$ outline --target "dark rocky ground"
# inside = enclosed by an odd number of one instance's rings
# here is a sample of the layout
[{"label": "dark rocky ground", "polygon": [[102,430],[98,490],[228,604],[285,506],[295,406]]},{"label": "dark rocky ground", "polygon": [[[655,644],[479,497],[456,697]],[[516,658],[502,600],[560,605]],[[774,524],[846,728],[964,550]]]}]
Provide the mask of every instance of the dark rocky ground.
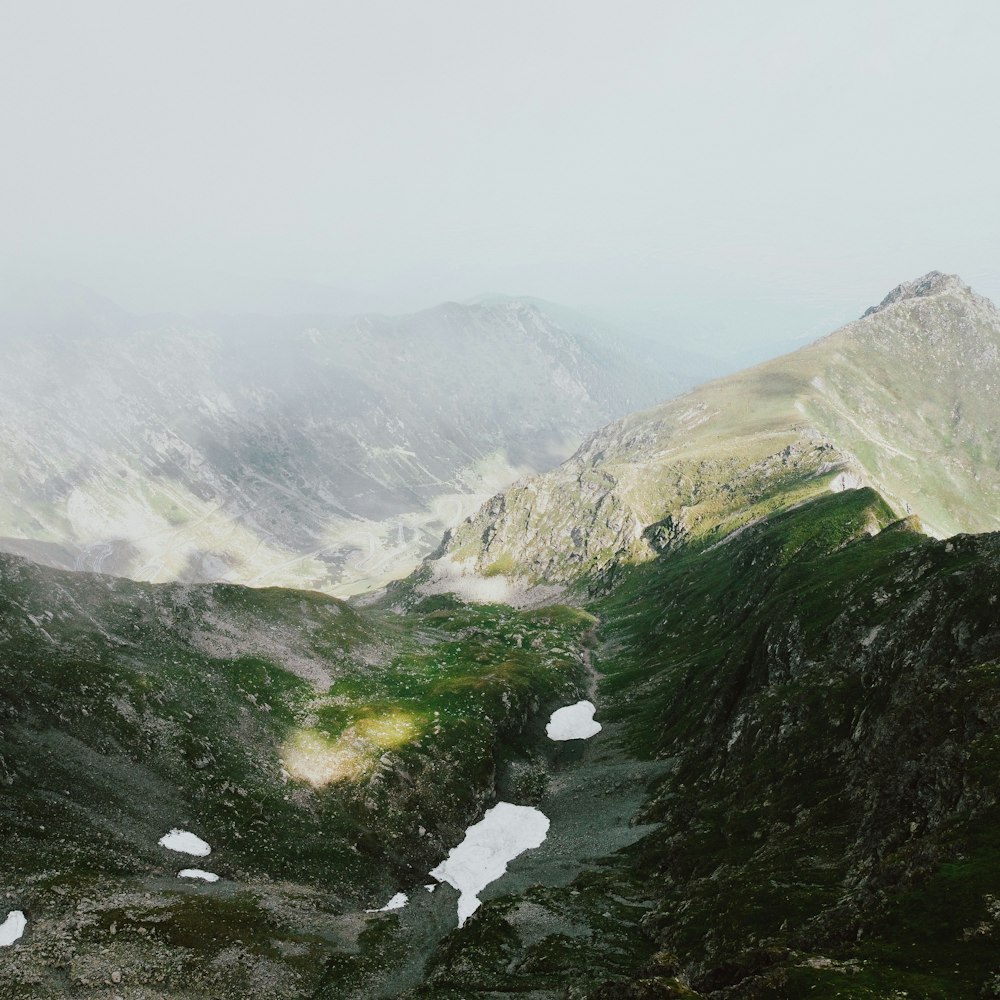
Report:
[{"label": "dark rocky ground", "polygon": [[[619,577],[615,590],[582,609],[477,607],[397,589],[385,603],[358,610],[320,594],[232,587],[157,587],[48,570],[11,558],[1,566],[3,900],[28,914],[29,929],[16,947],[0,950],[0,996],[50,998],[409,997],[418,1000],[470,998],[843,997],[977,998],[996,994],[1000,908],[998,725],[1000,721],[1000,535],[960,536],[938,543],[895,516],[872,489],[821,496],[752,525],[722,546],[678,548]],[[455,891],[425,892],[426,874],[496,798],[539,806],[553,821],[545,844],[514,862],[463,929],[455,930]],[[543,736],[549,710],[594,690],[604,731],[588,744],[557,746]],[[303,731],[320,735],[319,752],[357,765],[350,778],[316,788],[288,773],[286,750]],[[186,884],[173,877],[186,861],[155,846],[170,826],[185,826],[210,840],[214,854],[197,862],[223,876],[216,885]],[[365,914],[402,889],[413,901],[402,912]]]}]

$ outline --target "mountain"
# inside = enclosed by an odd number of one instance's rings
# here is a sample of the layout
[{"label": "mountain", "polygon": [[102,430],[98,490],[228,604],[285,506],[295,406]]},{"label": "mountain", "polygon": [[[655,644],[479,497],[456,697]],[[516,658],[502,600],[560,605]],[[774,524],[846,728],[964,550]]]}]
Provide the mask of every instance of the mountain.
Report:
[{"label": "mountain", "polygon": [[[559,468],[494,497],[411,576],[352,603],[315,592],[224,583],[149,583],[40,566],[15,555],[0,556],[0,893],[27,920],[23,937],[0,951],[0,996],[340,1000],[499,1000],[591,1000],[871,998],[978,1000],[1000,992],[1000,777],[1000,532],[991,530],[998,512],[993,434],[999,414],[995,384],[996,311],[955,279],[936,274],[901,286],[860,320],[811,347],[609,425]],[[495,806],[530,820],[534,846],[502,867],[491,851],[464,867],[451,851],[484,827]],[[601,729],[589,738],[556,742],[546,726],[552,712],[588,698]],[[460,926],[458,890],[438,876],[449,863],[473,878],[494,868],[498,875]],[[193,862],[160,843],[174,829],[205,840],[212,851]],[[502,855],[523,830],[486,843]],[[218,881],[178,877],[192,863]]]},{"label": "mountain", "polygon": [[[593,437],[561,468],[500,493],[457,530],[409,585],[416,594],[452,591],[473,600],[506,598],[522,605],[569,598],[597,616],[598,717],[611,732],[552,775],[547,808],[570,786],[591,825],[599,867],[576,874],[570,894],[543,864],[530,862],[477,924],[476,935],[450,939],[433,957],[415,997],[530,995],[601,998],[979,997],[997,995],[1000,869],[995,731],[1000,720],[1000,492],[997,444],[1000,316],[954,276],[932,273],[895,289],[856,322],[806,349],[697,389],[661,407],[617,421]],[[597,845],[607,814],[580,788],[593,781],[599,798],[616,792],[597,783],[614,755],[647,764],[648,798],[632,819],[649,830],[633,845],[605,855]]]},{"label": "mountain", "polygon": [[[537,612],[467,609],[439,598],[405,617],[388,608],[358,609],[318,593],[222,584],[152,584],[41,567],[15,556],[0,556],[0,820],[4,849],[0,892],[29,919],[23,945],[0,949],[0,998],[104,995],[119,982],[125,995],[149,997],[279,997],[338,996],[334,965],[351,962],[369,915],[403,886],[421,885],[500,785],[513,797],[537,783],[538,761],[517,741],[527,719],[545,705],[579,697],[585,683],[584,642],[594,620],[584,612],[559,609]],[[221,877],[217,886],[177,878],[193,859],[165,850],[158,841],[173,828],[195,832],[212,850],[197,863]],[[457,894],[444,885],[433,898],[437,938],[454,928]]]},{"label": "mountain", "polygon": [[1000,450],[996,401],[1000,378],[1000,312],[956,278],[935,272],[900,286],[856,322],[799,351],[698,388],[656,408],[620,419],[590,438],[566,463],[546,476],[525,481],[500,494],[454,531],[434,571],[443,584],[460,576],[500,575],[527,583],[567,584],[607,577],[630,561],[650,559],[680,543],[711,546],[773,511],[827,490],[869,484],[881,493],[900,517],[914,512],[931,535],[994,530],[1000,525]]},{"label": "mountain", "polygon": [[[0,682],[4,692],[0,755],[3,896],[29,918],[23,942],[0,952],[3,998],[101,995],[119,984],[140,997],[408,998],[426,1000],[505,996],[586,998],[876,996],[976,998],[995,981],[1000,866],[995,732],[1000,722],[1000,533],[930,540],[868,488],[819,496],[750,527],[725,547],[684,551],[632,568],[591,609],[478,607],[413,592],[410,611],[383,604],[356,609],[320,594],[227,585],[148,584],[37,567],[15,557],[0,558]],[[428,874],[487,805],[499,800],[537,807],[552,822],[544,845],[515,862],[463,928],[455,927],[456,893],[446,884],[427,894]],[[542,733],[548,713],[591,687],[604,731],[582,747],[552,744]],[[195,831],[213,850],[197,863],[221,878],[209,885],[176,877],[190,861],[157,845],[172,828]],[[410,898],[400,911],[376,912],[400,890]]]},{"label": "mountain", "polygon": [[341,593],[366,589],[407,571],[436,544],[442,532],[520,474],[547,469],[566,456],[592,425],[680,390],[686,379],[664,359],[661,367],[634,360],[612,339],[567,329],[531,305],[513,301],[491,306],[446,304],[408,317],[321,318],[209,317],[195,323],[176,317],[135,318],[86,290],[59,287],[6,298],[0,311],[0,338],[7,361],[0,373],[0,548],[62,568],[101,570],[143,580],[229,581],[291,585]]},{"label": "mountain", "polygon": [[701,345],[702,339],[685,329],[683,338],[679,338],[673,327],[662,321],[631,325],[626,321],[606,319],[577,309],[534,296],[514,296],[499,294],[484,294],[469,300],[469,304],[482,305],[508,305],[517,303],[531,305],[566,329],[599,342],[615,343],[622,353],[654,371],[676,369],[699,382],[707,380],[726,371],[723,363],[701,350],[692,349],[691,344]]},{"label": "mountain", "polygon": [[[586,605],[599,619],[592,661],[602,677],[595,700],[605,731],[576,754],[556,759],[540,808],[563,821],[548,856],[529,857],[477,917],[474,929],[444,940],[425,968],[423,984],[407,996],[437,1000],[462,996],[585,997],[589,1000],[694,997],[728,1000],[906,997],[966,1000],[994,995],[1000,972],[995,948],[1000,925],[1000,786],[996,766],[1000,687],[1000,532],[931,540],[910,519],[901,520],[871,488],[821,494],[772,514],[717,548],[686,546],[621,571],[611,593]],[[629,791],[644,800],[632,817],[637,840],[616,850],[605,841]],[[583,864],[575,863],[573,833],[588,838]]]}]

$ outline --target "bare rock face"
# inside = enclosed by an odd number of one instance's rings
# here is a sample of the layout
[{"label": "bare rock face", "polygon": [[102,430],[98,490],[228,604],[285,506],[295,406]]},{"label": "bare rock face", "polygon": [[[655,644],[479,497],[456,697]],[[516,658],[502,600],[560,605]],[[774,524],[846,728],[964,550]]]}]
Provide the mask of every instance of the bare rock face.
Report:
[{"label": "bare rock face", "polygon": [[905,299],[935,295],[948,291],[958,292],[967,294],[971,293],[971,289],[964,285],[956,275],[946,275],[938,271],[932,271],[917,279],[900,284],[887,294],[877,306],[870,306],[862,316],[868,316],[878,312],[897,302]]}]

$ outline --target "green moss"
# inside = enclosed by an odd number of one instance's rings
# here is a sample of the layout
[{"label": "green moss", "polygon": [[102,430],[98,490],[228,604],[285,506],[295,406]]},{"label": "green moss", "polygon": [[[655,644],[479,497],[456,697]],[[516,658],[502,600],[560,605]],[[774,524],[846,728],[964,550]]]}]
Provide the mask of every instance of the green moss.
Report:
[{"label": "green moss", "polygon": [[517,568],[514,558],[510,553],[505,553],[489,564],[483,571],[483,576],[490,577],[504,575],[513,575],[517,573]]}]

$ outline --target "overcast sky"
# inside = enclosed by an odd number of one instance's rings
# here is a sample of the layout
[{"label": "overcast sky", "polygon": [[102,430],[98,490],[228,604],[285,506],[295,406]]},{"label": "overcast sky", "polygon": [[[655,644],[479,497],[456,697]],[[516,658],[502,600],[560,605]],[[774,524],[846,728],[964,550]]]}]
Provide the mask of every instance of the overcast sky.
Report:
[{"label": "overcast sky", "polygon": [[136,310],[291,307],[300,293],[307,309],[321,284],[343,308],[405,310],[486,292],[530,294],[656,322],[668,335],[712,345],[768,342],[821,332],[880,298],[892,285],[933,268],[957,272],[981,291],[1000,299],[1000,57],[1000,4],[987,2],[647,2],[426,0],[298,2],[2,0],[0,32],[1,267],[81,281]]}]

